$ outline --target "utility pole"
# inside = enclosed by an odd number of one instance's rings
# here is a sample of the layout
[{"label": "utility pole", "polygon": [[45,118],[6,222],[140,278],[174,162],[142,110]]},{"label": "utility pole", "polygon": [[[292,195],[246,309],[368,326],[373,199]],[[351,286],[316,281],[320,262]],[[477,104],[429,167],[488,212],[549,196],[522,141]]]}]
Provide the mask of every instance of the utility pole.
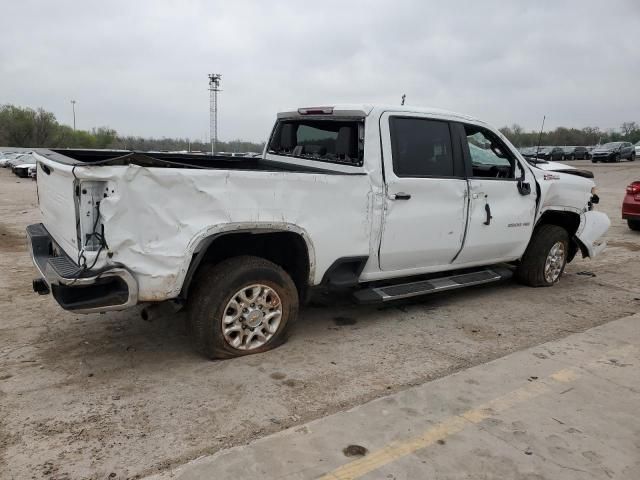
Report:
[{"label": "utility pole", "polygon": [[210,103],[210,129],[211,151],[212,156],[217,147],[218,137],[217,112],[218,114],[217,96],[220,91],[221,74],[208,74],[209,81]]},{"label": "utility pole", "polygon": [[76,102],[75,100],[71,100],[73,115],[73,129],[75,132],[76,128],[76,121],[75,106]]}]

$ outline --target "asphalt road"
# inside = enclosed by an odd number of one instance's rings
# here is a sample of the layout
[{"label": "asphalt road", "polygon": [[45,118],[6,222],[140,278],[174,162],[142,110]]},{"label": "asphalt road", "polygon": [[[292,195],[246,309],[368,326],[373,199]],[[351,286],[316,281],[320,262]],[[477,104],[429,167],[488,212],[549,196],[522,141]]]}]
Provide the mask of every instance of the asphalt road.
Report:
[{"label": "asphalt road", "polygon": [[549,289],[532,289],[510,283],[441,294],[383,307],[361,307],[327,298],[326,304],[305,308],[290,342],[270,353],[214,363],[192,353],[181,313],[148,323],[141,320],[139,310],[82,316],[62,311],[50,297],[39,297],[30,291],[34,271],[25,249],[24,227],[39,220],[34,181],[17,179],[6,169],[0,169],[0,478],[120,478],[143,476],[172,468],[204,454],[209,454],[385,396],[518,351],[636,313],[640,304],[640,234],[629,230],[619,216],[625,184],[640,177],[640,163],[601,164],[579,161],[570,163],[594,170],[600,188],[601,208],[611,216],[613,224],[608,234],[609,248],[599,259],[572,262],[559,285]]}]

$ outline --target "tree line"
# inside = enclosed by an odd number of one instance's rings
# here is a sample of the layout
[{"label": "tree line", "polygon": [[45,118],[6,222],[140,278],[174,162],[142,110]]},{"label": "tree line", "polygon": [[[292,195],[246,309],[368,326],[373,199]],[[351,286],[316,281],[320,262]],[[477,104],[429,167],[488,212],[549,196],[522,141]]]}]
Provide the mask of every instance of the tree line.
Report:
[{"label": "tree line", "polygon": [[588,146],[618,141],[626,141],[634,143],[640,141],[640,126],[635,122],[624,122],[618,130],[611,130],[603,131],[596,127],[587,127],[580,129],[573,128],[559,127],[552,131],[543,132],[541,136],[539,132],[533,131],[525,132],[521,126],[514,124],[509,127],[504,127],[499,130],[517,147],[531,147],[539,145],[564,146]]},{"label": "tree line", "polygon": [[[200,141],[191,141],[185,138],[148,138],[132,136],[121,136],[113,129],[106,127],[94,128],[90,130],[76,130],[57,121],[54,114],[41,108],[33,109],[6,104],[0,107],[0,146],[22,147],[81,148],[175,151],[185,150],[210,152],[210,144]],[[603,131],[596,127],[586,127],[582,129],[559,127],[552,131],[543,132],[540,141],[540,145],[592,145],[614,141],[628,141],[634,143],[640,140],[640,126],[634,121],[622,123],[620,129]],[[515,124],[499,129],[516,147],[538,146],[539,132],[533,131],[526,132],[521,126]],[[235,152],[261,152],[265,144],[238,140],[218,143],[216,151]]]},{"label": "tree line", "polygon": [[[0,107],[0,146],[35,148],[39,147],[56,148],[126,149],[130,150],[157,151],[210,151],[211,144],[200,141],[191,141],[186,138],[149,138],[134,136],[121,136],[113,129],[106,127],[94,128],[90,130],[75,130],[69,126],[61,124],[57,121],[54,114],[41,108],[35,109],[6,104]],[[218,142],[216,150],[228,152],[262,152],[264,144],[239,140],[233,140],[226,142]]]}]

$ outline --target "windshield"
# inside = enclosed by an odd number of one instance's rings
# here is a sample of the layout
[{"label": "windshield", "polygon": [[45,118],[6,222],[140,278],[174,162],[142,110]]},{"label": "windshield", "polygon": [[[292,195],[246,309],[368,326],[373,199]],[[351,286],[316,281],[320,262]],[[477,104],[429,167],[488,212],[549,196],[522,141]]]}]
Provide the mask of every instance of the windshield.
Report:
[{"label": "windshield", "polygon": [[538,152],[543,153],[547,153],[551,152],[552,148],[550,147],[540,147],[538,151]]},{"label": "windshield", "polygon": [[317,120],[298,119],[278,121],[268,147],[268,153],[327,162],[357,165],[362,165],[363,155],[363,122],[355,120]]},{"label": "windshield", "polygon": [[604,149],[614,148],[619,146],[623,143],[621,142],[609,142],[611,143],[607,143],[601,146],[600,148],[606,148]]}]

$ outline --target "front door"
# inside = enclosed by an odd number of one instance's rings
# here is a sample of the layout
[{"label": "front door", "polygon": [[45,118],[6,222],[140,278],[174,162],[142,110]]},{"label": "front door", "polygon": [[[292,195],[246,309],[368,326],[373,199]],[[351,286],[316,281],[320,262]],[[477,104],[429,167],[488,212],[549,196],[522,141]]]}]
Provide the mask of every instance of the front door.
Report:
[{"label": "front door", "polygon": [[408,275],[451,264],[461,247],[465,229],[467,210],[467,186],[460,142],[453,142],[450,122],[429,118],[422,115],[403,112],[398,114],[388,113],[381,116],[381,128],[386,186],[385,209],[379,259],[381,270],[387,272],[401,272]]},{"label": "front door", "polygon": [[[529,168],[522,165],[515,155],[494,132],[479,126],[464,124],[463,149],[469,177],[469,192],[470,196],[469,219],[466,236],[461,253],[456,259],[455,264],[487,264],[514,260],[521,257],[527,246],[533,230],[536,205],[536,195],[535,180]],[[530,193],[519,187],[519,183],[529,183]]]}]

